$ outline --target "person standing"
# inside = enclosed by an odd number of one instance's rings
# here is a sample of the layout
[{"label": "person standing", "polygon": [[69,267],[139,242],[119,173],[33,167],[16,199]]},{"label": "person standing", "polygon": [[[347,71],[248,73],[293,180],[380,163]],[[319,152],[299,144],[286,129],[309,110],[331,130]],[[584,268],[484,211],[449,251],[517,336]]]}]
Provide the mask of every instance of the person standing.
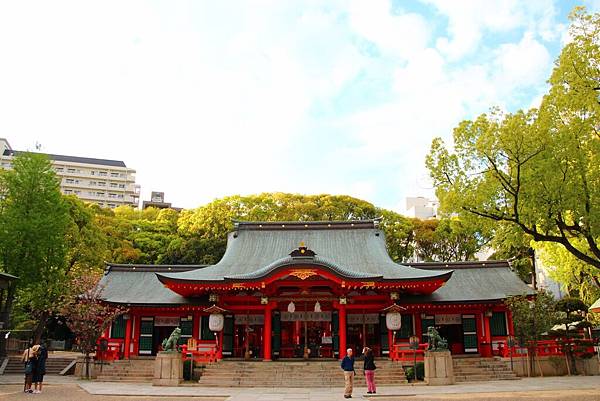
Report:
[{"label": "person standing", "polygon": [[350,347],[346,351],[346,356],[342,360],[341,367],[344,372],[344,379],[345,385],[344,394],[344,398],[352,398],[353,384],[354,374],[355,376],[354,363],[355,361],[353,355],[353,351]]},{"label": "person standing", "polygon": [[37,349],[36,346],[32,346],[32,343],[30,342],[26,350],[24,351],[21,359],[24,364],[25,369],[24,370],[25,375],[24,388],[24,393],[33,393],[33,390],[31,389],[33,376],[36,366],[37,361],[35,351]]},{"label": "person standing", "polygon": [[43,340],[37,352],[37,365],[32,379],[34,386],[34,390],[33,392],[38,394],[42,392],[43,383],[43,379],[46,372],[46,361],[48,357],[48,352],[44,341]]},{"label": "person standing", "polygon": [[373,350],[367,347],[363,348],[364,360],[364,365],[363,367],[368,390],[366,394],[376,394],[375,378],[374,378],[376,366],[374,362],[374,357]]}]

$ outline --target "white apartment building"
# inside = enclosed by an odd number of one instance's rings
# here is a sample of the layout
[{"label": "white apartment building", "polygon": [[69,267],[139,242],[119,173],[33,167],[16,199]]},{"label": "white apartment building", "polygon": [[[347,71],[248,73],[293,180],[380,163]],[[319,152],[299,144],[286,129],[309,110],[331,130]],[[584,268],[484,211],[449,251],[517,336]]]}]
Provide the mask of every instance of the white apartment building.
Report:
[{"label": "white apartment building", "polygon": [[424,197],[406,197],[406,207],[404,215],[408,217],[417,218],[424,220],[437,218],[437,212],[439,205],[439,201],[435,200],[431,200]]},{"label": "white apartment building", "polygon": [[[75,195],[84,201],[93,202],[103,207],[115,208],[122,205],[139,206],[140,186],[135,184],[135,170],[127,167],[123,161],[90,158],[82,157],[47,154],[57,174],[61,181],[60,186],[62,193],[66,195]],[[0,137],[0,166],[5,169],[12,169],[12,159],[20,152],[12,149],[6,139]]]}]

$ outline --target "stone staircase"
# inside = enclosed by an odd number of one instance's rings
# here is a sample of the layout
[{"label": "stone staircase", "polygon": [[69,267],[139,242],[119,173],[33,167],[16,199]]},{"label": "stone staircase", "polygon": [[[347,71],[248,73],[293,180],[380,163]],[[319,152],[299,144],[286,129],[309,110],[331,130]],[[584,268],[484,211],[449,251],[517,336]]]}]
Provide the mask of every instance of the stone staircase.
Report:
[{"label": "stone staircase", "polygon": [[453,367],[456,382],[488,381],[495,380],[519,380],[517,376],[510,368],[510,364],[498,358],[466,357],[453,357]]},{"label": "stone staircase", "polygon": [[100,370],[99,366],[96,367],[98,373],[97,378],[98,381],[119,382],[151,382],[154,374],[154,358],[150,359],[141,359],[119,360],[103,365]]},{"label": "stone staircase", "polygon": [[[199,386],[246,387],[318,387],[343,386],[343,375],[338,361],[314,361],[272,362],[224,361],[208,365],[203,368],[196,368],[195,375],[200,375]],[[400,364],[385,360],[376,360],[377,367],[375,379],[378,386],[393,385],[399,385],[407,383],[404,371]],[[366,387],[364,376],[361,369],[357,369],[357,374],[355,378],[355,386]],[[357,360],[355,366],[362,367],[362,361]]]},{"label": "stone staircase", "polygon": [[[46,361],[46,374],[58,374],[73,362],[76,358],[56,357],[49,357]],[[3,374],[24,374],[24,364],[21,360],[21,356],[10,356],[7,364]]]}]

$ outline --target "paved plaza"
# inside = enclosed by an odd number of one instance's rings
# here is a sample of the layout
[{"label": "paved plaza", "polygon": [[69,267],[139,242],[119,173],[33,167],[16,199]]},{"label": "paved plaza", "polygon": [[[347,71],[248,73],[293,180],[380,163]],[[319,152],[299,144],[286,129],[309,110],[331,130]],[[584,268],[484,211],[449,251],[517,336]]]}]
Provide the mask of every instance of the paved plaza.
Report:
[{"label": "paved plaza", "polygon": [[[103,401],[137,400],[218,401],[274,401],[278,400],[295,401],[318,401],[343,400],[341,381],[338,388],[240,388],[184,386],[176,387],[155,387],[147,383],[122,383],[87,381],[78,380],[72,377],[49,376],[44,395],[27,395],[22,393],[21,376],[8,375],[0,377],[0,400],[18,400],[36,398],[53,401],[66,400],[86,401],[90,400]],[[527,378],[515,381],[500,381],[476,383],[466,383],[449,386],[392,386],[380,387],[377,395],[368,398],[374,400],[412,400],[416,401],[435,400],[502,401],[516,400],[581,401],[600,400],[600,377],[596,376],[572,377]],[[353,398],[367,399],[364,388],[356,388]]]}]

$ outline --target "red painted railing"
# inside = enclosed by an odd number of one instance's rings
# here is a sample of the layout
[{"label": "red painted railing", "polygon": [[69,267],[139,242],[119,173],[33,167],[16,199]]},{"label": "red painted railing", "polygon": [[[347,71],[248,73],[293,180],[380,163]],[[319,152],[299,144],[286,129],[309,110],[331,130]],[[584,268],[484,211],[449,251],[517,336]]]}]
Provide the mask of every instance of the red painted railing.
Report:
[{"label": "red painted railing", "polygon": [[122,339],[112,339],[100,338],[97,343],[96,348],[96,354],[95,359],[105,361],[112,361],[121,359],[121,351],[123,346],[124,340]]},{"label": "red painted railing", "polygon": [[196,363],[209,363],[216,362],[218,353],[217,346],[214,341],[203,341],[194,339],[190,339],[187,343],[182,346],[182,360],[184,361],[191,360]]},{"label": "red painted railing", "polygon": [[390,358],[394,361],[414,361],[415,355],[416,352],[416,361],[423,361],[425,352],[428,346],[428,343],[419,344],[419,348],[415,350],[411,349],[409,343],[398,343],[393,345],[390,354]]},{"label": "red painted railing", "polygon": [[501,357],[524,357],[531,354],[534,354],[538,356],[564,356],[566,347],[570,347],[573,351],[573,354],[577,356],[581,356],[585,354],[594,354],[595,352],[594,346],[596,341],[592,340],[573,339],[569,341],[565,339],[561,339],[557,340],[542,340],[535,342],[529,342],[527,347],[523,347],[519,346],[507,347],[506,342],[500,341],[498,345],[498,352]]}]

